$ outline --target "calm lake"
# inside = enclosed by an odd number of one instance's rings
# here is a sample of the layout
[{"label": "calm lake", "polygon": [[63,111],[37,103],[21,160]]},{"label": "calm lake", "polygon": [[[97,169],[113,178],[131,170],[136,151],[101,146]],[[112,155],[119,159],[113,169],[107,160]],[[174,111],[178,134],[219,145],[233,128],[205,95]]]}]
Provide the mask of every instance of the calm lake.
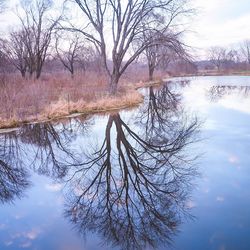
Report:
[{"label": "calm lake", "polygon": [[27,125],[11,133],[0,134],[0,249],[49,249],[70,250],[149,249],[204,250],[208,249],[225,250],[250,250],[250,77],[228,76],[219,77],[176,78],[160,87],[152,87],[140,90],[145,96],[145,101],[140,107],[110,114],[71,118],[52,123]]}]

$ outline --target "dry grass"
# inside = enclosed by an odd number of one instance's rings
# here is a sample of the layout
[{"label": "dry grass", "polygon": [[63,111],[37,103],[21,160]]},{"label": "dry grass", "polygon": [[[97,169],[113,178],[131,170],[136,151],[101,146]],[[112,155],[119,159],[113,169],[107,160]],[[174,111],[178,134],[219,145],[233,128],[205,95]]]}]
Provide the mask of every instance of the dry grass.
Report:
[{"label": "dry grass", "polygon": [[16,127],[22,123],[52,119],[69,115],[73,113],[91,113],[123,108],[135,105],[139,103],[143,100],[142,96],[135,90],[136,85],[126,83],[130,82],[143,82],[146,78],[146,74],[135,74],[133,81],[131,75],[123,77],[121,86],[116,97],[111,97],[107,92],[107,79],[104,75],[88,72],[88,73],[76,75],[73,79],[65,73],[56,75],[45,75],[38,82],[30,79],[25,80],[16,75],[4,75],[0,76],[0,128]]}]

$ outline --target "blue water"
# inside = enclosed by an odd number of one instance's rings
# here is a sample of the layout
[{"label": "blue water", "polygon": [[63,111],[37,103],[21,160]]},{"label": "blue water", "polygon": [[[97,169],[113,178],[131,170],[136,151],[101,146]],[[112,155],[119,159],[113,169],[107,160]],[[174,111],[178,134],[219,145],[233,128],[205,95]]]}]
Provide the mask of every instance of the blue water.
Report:
[{"label": "blue water", "polygon": [[143,105],[132,110],[117,112],[111,114],[72,118],[48,124],[27,125],[15,131],[0,135],[0,249],[82,249],[86,250],[111,249],[171,249],[184,250],[204,249],[233,250],[250,249],[250,169],[249,165],[250,159],[249,149],[250,143],[250,77],[229,76],[231,77],[202,77],[181,79],[174,79],[161,88],[144,89],[145,101]]}]

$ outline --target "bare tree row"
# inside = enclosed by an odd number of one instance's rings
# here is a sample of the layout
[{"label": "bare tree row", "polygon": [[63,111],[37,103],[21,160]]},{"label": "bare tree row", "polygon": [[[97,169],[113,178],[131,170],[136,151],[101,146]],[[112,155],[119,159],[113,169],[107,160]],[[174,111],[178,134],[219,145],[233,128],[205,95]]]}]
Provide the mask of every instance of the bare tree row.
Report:
[{"label": "bare tree row", "polygon": [[208,59],[215,68],[219,71],[224,70],[233,69],[237,68],[238,69],[245,70],[249,68],[250,64],[250,40],[245,40],[235,48],[216,47],[211,47],[208,51],[207,55]]},{"label": "bare tree row", "polygon": [[[97,57],[101,58],[103,67],[109,78],[109,90],[111,94],[115,94],[121,77],[130,65],[140,58],[145,58],[149,69],[149,78],[152,80],[154,71],[157,67],[167,67],[170,61],[179,57],[184,58],[188,55],[185,51],[186,47],[181,38],[184,31],[182,27],[183,18],[193,12],[188,6],[189,0],[127,0],[123,1],[117,0],[80,0],[66,1],[62,7],[63,11],[58,14],[52,0],[21,0],[21,10],[16,12],[20,23],[18,28],[10,32],[8,39],[1,39],[1,52],[16,69],[25,77],[27,76],[38,79],[41,75],[45,63],[47,59],[55,55],[65,68],[74,76],[76,66],[86,70],[86,63]],[[73,10],[79,14],[77,20],[70,16]]]}]

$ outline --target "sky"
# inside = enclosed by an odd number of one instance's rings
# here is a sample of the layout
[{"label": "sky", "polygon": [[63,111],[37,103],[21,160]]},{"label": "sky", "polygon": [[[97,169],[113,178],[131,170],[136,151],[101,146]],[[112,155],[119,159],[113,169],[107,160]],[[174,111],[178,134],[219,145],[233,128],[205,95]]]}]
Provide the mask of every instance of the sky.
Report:
[{"label": "sky", "polygon": [[[202,59],[206,56],[206,51],[209,47],[214,46],[234,47],[239,45],[243,40],[250,39],[250,0],[192,0],[197,14],[192,18],[188,24],[188,31],[185,42],[196,49],[194,49],[196,55]],[[14,23],[13,13],[11,15],[11,9],[13,11],[16,0],[6,0],[9,4],[10,10],[3,15],[0,15],[0,30],[6,29]]]},{"label": "sky", "polygon": [[186,35],[187,43],[196,48],[199,55],[204,55],[206,49],[212,46],[219,46],[234,47],[243,41],[250,38],[250,0],[194,0],[194,4],[197,10],[197,14],[193,19],[190,25],[191,32]]}]

